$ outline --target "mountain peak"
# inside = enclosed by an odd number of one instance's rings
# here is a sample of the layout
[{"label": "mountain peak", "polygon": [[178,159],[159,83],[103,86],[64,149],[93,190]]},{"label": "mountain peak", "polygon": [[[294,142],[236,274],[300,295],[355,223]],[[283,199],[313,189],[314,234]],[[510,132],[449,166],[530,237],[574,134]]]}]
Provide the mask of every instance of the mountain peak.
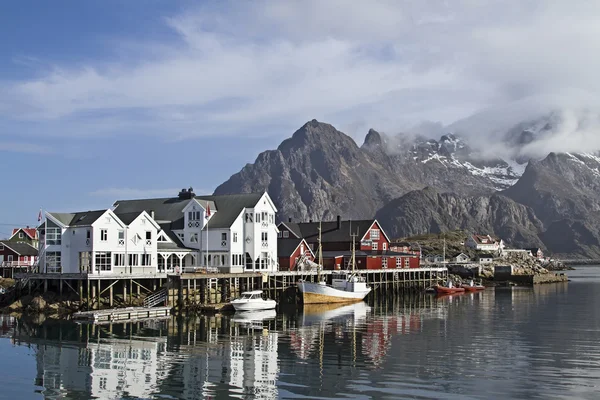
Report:
[{"label": "mountain peak", "polygon": [[367,134],[363,143],[362,148],[364,148],[370,150],[381,148],[384,143],[384,141],[382,138],[380,133],[373,129],[370,129]]}]

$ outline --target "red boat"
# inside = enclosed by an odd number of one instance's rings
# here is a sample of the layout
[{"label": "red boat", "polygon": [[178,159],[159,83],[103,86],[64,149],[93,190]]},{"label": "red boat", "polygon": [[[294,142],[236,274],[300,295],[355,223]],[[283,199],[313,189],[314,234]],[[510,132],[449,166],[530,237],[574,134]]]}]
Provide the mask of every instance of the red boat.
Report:
[{"label": "red boat", "polygon": [[437,294],[448,294],[461,293],[466,291],[463,287],[448,287],[439,285],[435,285],[434,288]]},{"label": "red boat", "polygon": [[467,292],[472,292],[481,291],[485,289],[485,286],[481,285],[472,285],[464,284],[460,286]]}]

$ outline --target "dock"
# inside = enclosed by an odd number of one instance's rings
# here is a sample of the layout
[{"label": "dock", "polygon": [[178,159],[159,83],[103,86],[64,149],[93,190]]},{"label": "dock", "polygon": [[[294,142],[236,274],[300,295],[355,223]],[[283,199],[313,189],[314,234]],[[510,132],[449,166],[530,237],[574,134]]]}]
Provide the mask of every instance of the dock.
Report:
[{"label": "dock", "polygon": [[165,317],[169,317],[172,307],[168,306],[163,306],[159,307],[138,307],[116,308],[110,309],[79,312],[73,314],[73,320],[97,323],[107,322],[107,323],[120,321],[119,322],[137,321],[147,319],[153,319]]}]

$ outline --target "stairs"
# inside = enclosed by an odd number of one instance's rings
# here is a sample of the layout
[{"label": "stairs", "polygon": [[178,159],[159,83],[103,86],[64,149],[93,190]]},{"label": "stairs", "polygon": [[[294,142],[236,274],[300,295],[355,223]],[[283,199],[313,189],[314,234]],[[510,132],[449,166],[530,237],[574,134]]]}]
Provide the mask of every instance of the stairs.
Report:
[{"label": "stairs", "polygon": [[166,286],[148,296],[144,299],[144,307],[149,308],[154,307],[161,304],[164,304],[168,297],[168,287]]}]

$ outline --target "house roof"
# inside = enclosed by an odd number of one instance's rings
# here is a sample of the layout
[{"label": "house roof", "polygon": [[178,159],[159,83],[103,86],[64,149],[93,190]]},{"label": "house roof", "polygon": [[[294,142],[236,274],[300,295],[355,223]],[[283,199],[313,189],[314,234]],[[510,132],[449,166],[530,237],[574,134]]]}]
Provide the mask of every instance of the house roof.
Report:
[{"label": "house roof", "polygon": [[237,194],[229,195],[207,196],[196,196],[196,199],[200,201],[207,201],[212,202],[216,206],[217,212],[211,216],[208,222],[208,229],[215,228],[229,228],[240,214],[244,208],[253,208],[264,194],[264,193]]},{"label": "house roof", "polygon": [[28,237],[32,239],[36,239],[37,237],[37,232],[36,228],[32,228],[26,227],[28,228],[14,228],[12,231],[12,233],[11,238],[20,231],[24,232]]},{"label": "house roof", "polygon": [[75,214],[73,213],[65,213],[47,212],[49,215],[64,225],[69,225]]},{"label": "house roof", "polygon": [[293,238],[278,238],[277,243],[278,257],[287,257],[291,256],[301,243],[304,242],[306,246],[305,245],[305,249],[309,251],[314,255],[314,254],[308,245],[303,239]]},{"label": "house roof", "polygon": [[115,214],[125,225],[129,225],[144,211],[135,211],[137,212],[119,213],[115,212]]},{"label": "house roof", "polygon": [[90,226],[102,216],[106,213],[106,209],[100,210],[81,212],[75,213],[71,221],[68,225],[72,227]]},{"label": "house roof", "polygon": [[26,256],[38,256],[38,250],[34,247],[24,242],[20,242],[0,241],[1,244],[8,248],[12,250],[19,255]]},{"label": "house roof", "polygon": [[482,259],[480,258],[493,258],[495,257],[491,254],[487,253],[482,253],[484,254],[480,254],[479,253],[478,258]]},{"label": "house roof", "polygon": [[296,223],[284,222],[280,223],[286,226],[298,236],[312,242],[317,240],[318,236],[319,223],[321,224],[322,236],[321,238],[322,242],[346,242],[352,240],[351,234],[355,232],[358,236],[357,241],[364,236],[376,220],[360,220],[350,221],[340,221],[340,226],[338,229],[338,221],[312,222]]},{"label": "house roof", "polygon": [[464,253],[460,252],[456,253],[455,253],[450,257],[454,258],[459,257],[457,256],[463,255],[467,257],[468,258],[469,256]]},{"label": "house roof", "polygon": [[[184,229],[184,216],[183,211],[192,199],[175,197],[173,198],[144,199],[134,200],[119,200],[114,203],[116,215],[145,211],[151,216],[154,211],[154,220],[161,224],[169,221],[171,230]],[[209,221],[209,228],[229,228],[244,208],[250,208],[254,207],[264,193],[252,193],[250,194],[218,195],[219,196],[195,196],[194,198],[205,208],[210,207],[212,211],[216,211],[211,217]]]}]

